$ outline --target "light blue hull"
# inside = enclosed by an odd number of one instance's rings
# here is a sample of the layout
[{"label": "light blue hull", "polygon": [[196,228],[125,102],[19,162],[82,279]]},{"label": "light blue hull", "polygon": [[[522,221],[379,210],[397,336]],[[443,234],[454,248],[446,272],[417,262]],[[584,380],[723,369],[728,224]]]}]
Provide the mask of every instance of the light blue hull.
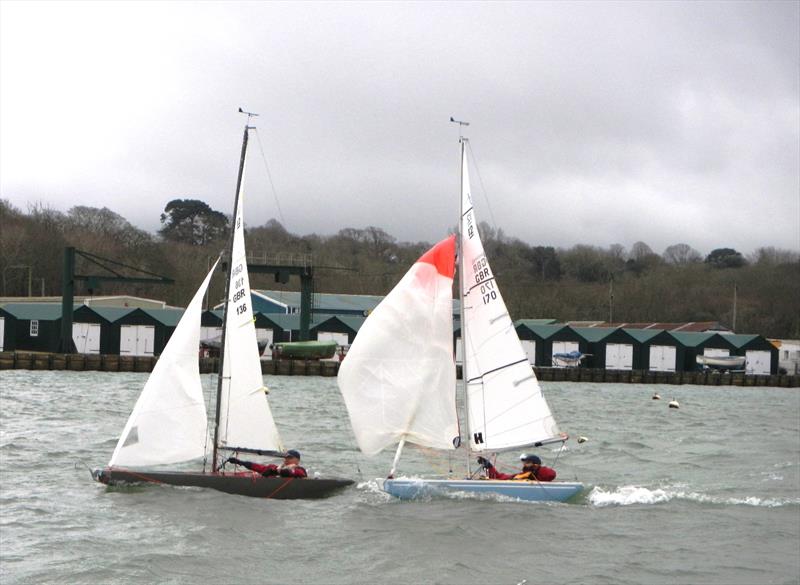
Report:
[{"label": "light blue hull", "polygon": [[406,500],[424,497],[462,493],[474,495],[501,496],[509,498],[527,501],[547,501],[564,502],[580,493],[583,489],[583,484],[578,482],[549,482],[498,480],[446,480],[424,479],[387,479],[383,481],[382,489],[393,496]]}]

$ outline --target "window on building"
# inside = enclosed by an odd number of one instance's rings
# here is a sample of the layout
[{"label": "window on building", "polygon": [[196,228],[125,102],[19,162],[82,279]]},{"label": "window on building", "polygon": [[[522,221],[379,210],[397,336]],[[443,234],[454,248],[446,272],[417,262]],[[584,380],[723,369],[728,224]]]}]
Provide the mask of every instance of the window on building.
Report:
[{"label": "window on building", "polygon": [[38,336],[39,326],[39,321],[37,320],[31,320],[30,323],[29,335],[32,337],[36,337]]}]

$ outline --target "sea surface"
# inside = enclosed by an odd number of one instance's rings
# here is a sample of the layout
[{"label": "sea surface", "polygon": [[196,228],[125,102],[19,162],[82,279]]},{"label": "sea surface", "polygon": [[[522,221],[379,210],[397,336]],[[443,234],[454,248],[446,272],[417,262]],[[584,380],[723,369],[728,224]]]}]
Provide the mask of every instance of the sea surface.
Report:
[{"label": "sea surface", "polygon": [[[545,393],[562,430],[572,435],[563,451],[550,447],[536,451],[565,479],[579,479],[587,485],[584,494],[568,504],[528,503],[492,498],[446,497],[410,502],[396,501],[379,490],[374,479],[388,473],[393,451],[368,459],[358,453],[335,379],[315,377],[265,377],[273,410],[287,446],[299,449],[310,473],[356,478],[359,484],[329,499],[313,501],[275,501],[233,496],[211,490],[157,486],[111,489],[92,481],[89,468],[106,464],[148,374],[127,373],[0,371],[0,583],[150,583],[489,584],[591,583],[595,584],[800,583],[800,393],[797,389],[564,383],[543,383]],[[450,456],[407,448],[397,475],[414,476],[463,470],[466,456],[460,451]],[[507,471],[518,465],[515,454],[507,454],[498,466]],[[208,392],[215,385],[215,376],[204,376]],[[675,397],[681,409],[669,409],[666,402]],[[650,399],[657,390],[664,399]]]}]

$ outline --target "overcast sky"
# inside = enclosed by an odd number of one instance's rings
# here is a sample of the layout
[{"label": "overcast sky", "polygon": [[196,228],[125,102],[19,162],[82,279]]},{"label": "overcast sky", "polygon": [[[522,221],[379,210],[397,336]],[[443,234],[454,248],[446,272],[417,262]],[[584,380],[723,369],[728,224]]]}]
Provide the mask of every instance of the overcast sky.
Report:
[{"label": "overcast sky", "polygon": [[248,157],[246,222],[255,226],[277,217],[292,232],[330,235],[345,227],[379,226],[402,241],[436,240],[457,223],[459,183],[458,127],[448,122],[450,115],[471,122],[467,132],[474,155],[473,184],[477,217],[533,245],[623,244],[645,241],[659,254],[670,244],[687,243],[705,254],[716,247],[732,247],[746,254],[763,245],[800,250],[800,2],[443,3],[0,2],[0,196],[23,210],[36,201],[65,211],[74,205],[107,206],[141,228],[156,231],[165,204],[173,198],[197,198],[230,215],[244,120],[237,107],[260,113],[256,124],[282,213],[278,209],[255,135]]}]

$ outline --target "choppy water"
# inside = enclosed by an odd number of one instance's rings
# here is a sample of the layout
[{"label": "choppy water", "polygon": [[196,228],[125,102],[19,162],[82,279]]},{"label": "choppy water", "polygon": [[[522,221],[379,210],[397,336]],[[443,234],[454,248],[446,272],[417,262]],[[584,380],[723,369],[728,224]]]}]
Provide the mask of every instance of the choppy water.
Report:
[{"label": "choppy water", "polygon": [[[0,581],[5,585],[16,583],[459,583],[798,583],[800,579],[800,392],[791,389],[687,386],[658,388],[665,400],[649,399],[656,386],[544,383],[546,395],[564,431],[590,439],[581,445],[571,439],[555,465],[563,480],[576,477],[588,484],[585,497],[571,504],[542,504],[456,497],[417,502],[399,502],[378,491],[372,478],[386,474],[393,453],[366,460],[357,453],[334,378],[267,377],[274,412],[287,444],[300,449],[311,472],[362,478],[359,486],[330,499],[318,501],[271,501],[232,496],[209,490],[155,486],[113,491],[93,482],[85,465],[105,465],[147,374],[12,371],[0,373]],[[452,462],[430,453],[410,451],[401,461],[401,472],[412,475],[463,467],[462,455]],[[680,410],[668,410],[666,401],[674,395],[681,403]],[[544,459],[552,464],[555,452],[546,450]]]}]

